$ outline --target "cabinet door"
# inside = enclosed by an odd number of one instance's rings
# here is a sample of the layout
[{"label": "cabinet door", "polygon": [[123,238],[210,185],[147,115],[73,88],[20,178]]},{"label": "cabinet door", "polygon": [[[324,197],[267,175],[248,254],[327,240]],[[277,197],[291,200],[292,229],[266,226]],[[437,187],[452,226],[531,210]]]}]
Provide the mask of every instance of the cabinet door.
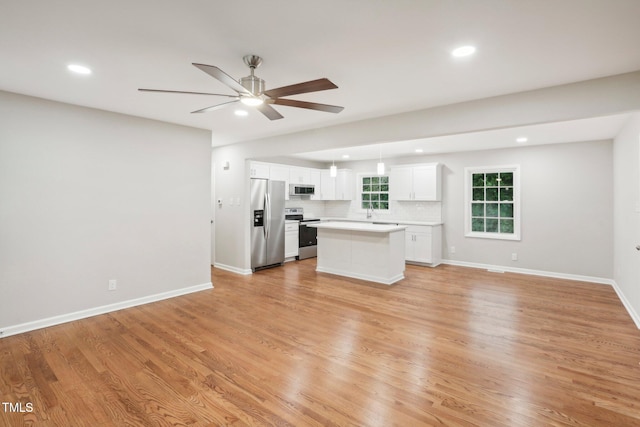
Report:
[{"label": "cabinet door", "polygon": [[314,195],[310,196],[310,200],[322,200],[322,189],[321,170],[317,169],[310,169],[310,184],[314,186]]},{"label": "cabinet door", "polygon": [[391,168],[389,176],[389,194],[390,200],[401,201],[412,200],[413,191],[413,172],[411,167],[398,167],[396,168]]},{"label": "cabinet door", "polygon": [[269,164],[256,162],[250,162],[250,178],[270,179],[270,168]]},{"label": "cabinet door", "polygon": [[299,240],[299,223],[285,223],[285,258],[289,258],[293,257],[298,256]]},{"label": "cabinet door", "polygon": [[321,170],[321,200],[335,200],[336,194],[336,178],[331,177],[329,170]]},{"label": "cabinet door", "polygon": [[410,232],[405,230],[405,260],[408,261],[417,261],[415,260],[414,241],[414,234]]},{"label": "cabinet door", "polygon": [[302,167],[291,167],[289,175],[289,182],[292,184],[310,184],[310,169]]},{"label": "cabinet door", "polygon": [[410,261],[422,263],[432,263],[433,261],[432,227],[428,226],[423,226],[409,225],[405,231],[405,235],[406,253],[405,257],[406,261]]},{"label": "cabinet door", "polygon": [[270,180],[285,181],[285,200],[289,200],[289,173],[290,175],[289,167],[285,166],[272,164],[270,167]]},{"label": "cabinet door", "polygon": [[298,256],[298,248],[299,244],[298,239],[298,232],[285,232],[285,258],[288,258]]},{"label": "cabinet door", "polygon": [[352,200],[354,197],[354,189],[355,183],[353,177],[353,171],[344,169],[346,170],[338,170],[338,176],[336,177],[335,196],[336,200]]},{"label": "cabinet door", "polygon": [[436,201],[440,200],[440,193],[439,188],[440,184],[439,173],[439,169],[437,165],[433,164],[434,165],[423,165],[414,167],[412,180],[413,182],[414,200],[431,201]]},{"label": "cabinet door", "polygon": [[432,242],[430,233],[413,233],[414,239],[414,251],[413,255],[414,257],[413,261],[427,263],[432,263]]}]

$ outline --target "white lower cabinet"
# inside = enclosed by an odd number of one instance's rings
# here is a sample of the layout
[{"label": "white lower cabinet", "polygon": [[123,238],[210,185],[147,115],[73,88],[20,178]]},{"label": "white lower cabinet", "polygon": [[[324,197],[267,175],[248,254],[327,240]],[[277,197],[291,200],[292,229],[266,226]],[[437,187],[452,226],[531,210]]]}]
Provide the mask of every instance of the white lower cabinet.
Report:
[{"label": "white lower cabinet", "polygon": [[299,222],[293,223],[285,223],[285,260],[293,259],[298,255],[299,241]]},{"label": "white lower cabinet", "polygon": [[441,244],[442,240],[441,235],[441,226],[421,226],[409,225],[405,231],[405,261],[413,263],[428,264],[435,266],[441,264],[441,255],[442,251]]}]

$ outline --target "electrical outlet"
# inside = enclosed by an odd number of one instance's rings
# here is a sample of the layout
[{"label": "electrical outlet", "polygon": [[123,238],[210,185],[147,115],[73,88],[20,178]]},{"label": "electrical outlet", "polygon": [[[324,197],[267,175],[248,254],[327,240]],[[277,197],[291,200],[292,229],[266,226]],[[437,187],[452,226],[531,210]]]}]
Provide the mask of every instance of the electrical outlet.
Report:
[{"label": "electrical outlet", "polygon": [[517,261],[518,259],[518,254],[516,253],[512,253],[511,258],[512,261]]},{"label": "electrical outlet", "polygon": [[455,246],[451,246],[450,251],[450,253],[454,254],[455,252],[456,254],[456,248]]},{"label": "electrical outlet", "polygon": [[117,289],[117,281],[115,280],[109,280],[108,285],[108,289],[109,291],[113,291]]}]

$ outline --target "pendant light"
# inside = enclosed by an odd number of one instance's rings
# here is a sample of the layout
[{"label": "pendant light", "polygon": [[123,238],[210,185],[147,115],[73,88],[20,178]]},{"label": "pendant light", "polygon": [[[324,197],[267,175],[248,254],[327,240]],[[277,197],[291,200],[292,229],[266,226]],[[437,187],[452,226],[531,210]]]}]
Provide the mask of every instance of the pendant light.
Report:
[{"label": "pendant light", "polygon": [[379,161],[377,164],[377,174],[381,176],[382,175],[384,175],[385,171],[385,166],[381,159],[381,148],[380,146],[379,157]]},{"label": "pendant light", "polygon": [[337,168],[335,164],[335,160],[333,160],[333,164],[331,165],[329,170],[330,172],[330,177],[334,178],[337,177]]}]

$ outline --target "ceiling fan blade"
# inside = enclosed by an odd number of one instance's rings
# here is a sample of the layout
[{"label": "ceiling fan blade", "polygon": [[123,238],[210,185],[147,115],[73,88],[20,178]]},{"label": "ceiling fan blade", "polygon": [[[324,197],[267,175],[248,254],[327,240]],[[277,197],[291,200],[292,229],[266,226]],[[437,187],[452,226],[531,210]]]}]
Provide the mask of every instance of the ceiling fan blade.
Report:
[{"label": "ceiling fan blade", "polygon": [[139,88],[138,91],[149,92],[169,93],[182,94],[208,95],[228,97],[237,98],[237,95],[232,95],[212,93],[199,92],[185,91],[163,90],[159,89],[151,89]]},{"label": "ceiling fan blade", "polygon": [[342,111],[345,107],[323,104],[296,100],[284,99],[274,99],[266,102],[272,103],[277,105],[281,105],[293,107],[302,108],[333,113],[338,113]]},{"label": "ceiling fan blade", "polygon": [[255,107],[255,108],[271,120],[276,120],[284,118],[281,114],[272,107],[266,103],[264,103]]},{"label": "ceiling fan blade", "polygon": [[217,67],[203,64],[193,63],[193,65],[215,78],[232,89],[240,94],[250,95],[253,96],[251,92],[245,88],[237,81]]},{"label": "ceiling fan blade", "polygon": [[231,104],[239,102],[239,99],[219,104],[191,112],[194,113],[203,113],[216,110],[222,108],[223,108]]},{"label": "ceiling fan blade", "polygon": [[326,78],[322,78],[316,80],[300,83],[264,91],[263,93],[272,98],[276,98],[298,94],[320,91],[338,88],[336,85]]}]

